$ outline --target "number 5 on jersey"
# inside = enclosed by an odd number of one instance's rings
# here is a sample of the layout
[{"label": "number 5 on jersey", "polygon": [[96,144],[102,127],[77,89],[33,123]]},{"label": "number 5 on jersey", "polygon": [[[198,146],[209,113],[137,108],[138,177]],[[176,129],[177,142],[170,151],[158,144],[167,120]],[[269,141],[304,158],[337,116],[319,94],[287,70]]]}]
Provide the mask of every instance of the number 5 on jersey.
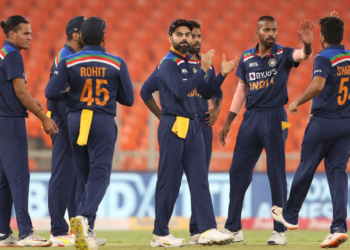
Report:
[{"label": "number 5 on jersey", "polygon": [[[104,106],[107,102],[109,99],[109,93],[108,89],[104,88],[101,88],[101,85],[107,85],[107,80],[103,79],[96,79],[96,86],[95,97],[93,97],[93,79],[87,79],[85,83],[79,100],[82,102],[87,102],[87,106],[91,106],[94,102],[98,105],[100,106]],[[101,101],[100,96],[103,92],[103,101]]]},{"label": "number 5 on jersey", "polygon": [[[341,78],[341,82],[340,85],[339,90],[338,103],[339,105],[343,105],[347,102],[346,101],[350,99],[349,90],[348,92],[348,87],[344,85],[347,82],[349,82],[349,77],[343,77],[345,78]],[[344,94],[341,93],[345,92],[344,93]]]}]

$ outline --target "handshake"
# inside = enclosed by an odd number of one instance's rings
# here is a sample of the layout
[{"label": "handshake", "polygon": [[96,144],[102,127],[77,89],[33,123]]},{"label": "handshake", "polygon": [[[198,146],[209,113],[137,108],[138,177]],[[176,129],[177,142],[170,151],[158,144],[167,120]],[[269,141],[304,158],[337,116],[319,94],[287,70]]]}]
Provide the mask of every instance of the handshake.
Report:
[{"label": "handshake", "polygon": [[[237,56],[234,60],[228,61],[226,61],[226,57],[224,53],[221,65],[221,73],[223,77],[225,77],[230,73],[233,71],[234,71],[238,64],[238,60]],[[210,50],[206,53],[201,55],[201,64],[202,64],[201,68],[206,72],[209,70],[212,59],[215,51],[213,49],[211,50]]]}]

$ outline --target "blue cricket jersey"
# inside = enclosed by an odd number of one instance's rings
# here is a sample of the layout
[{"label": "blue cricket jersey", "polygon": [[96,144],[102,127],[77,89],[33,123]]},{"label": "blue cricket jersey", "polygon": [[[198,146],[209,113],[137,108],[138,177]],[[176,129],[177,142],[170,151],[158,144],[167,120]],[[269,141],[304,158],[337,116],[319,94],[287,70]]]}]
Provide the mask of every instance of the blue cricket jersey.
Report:
[{"label": "blue cricket jersey", "polygon": [[331,118],[343,118],[350,117],[350,64],[350,51],[346,50],[343,45],[330,45],[324,49],[315,57],[313,65],[313,77],[319,76],[325,78],[326,82],[324,88],[319,95],[314,98],[312,104],[312,109],[311,113],[316,116]]},{"label": "blue cricket jersey", "polygon": [[63,59],[59,63],[57,68],[45,89],[46,97],[51,100],[58,101],[65,99],[67,95],[63,93],[66,83],[68,82],[70,89],[68,96],[68,112],[76,112],[86,108],[95,111],[93,112],[108,114],[116,116],[116,101],[123,105],[130,106],[133,104],[134,98],[133,88],[127,66],[123,59],[105,52],[105,48],[98,46],[85,46],[82,50]]},{"label": "blue cricket jersey", "polygon": [[[62,117],[66,125],[67,125],[67,117],[68,115],[67,110],[66,101],[54,102],[50,100],[47,101],[47,106],[48,110],[52,112],[53,115]],[[51,68],[50,76],[50,80],[53,75],[53,73],[57,68],[58,64],[61,60],[67,56],[75,53],[74,49],[68,45],[66,44],[65,44],[56,57]],[[66,86],[67,88],[68,86],[68,82]]]},{"label": "blue cricket jersey", "polygon": [[18,78],[24,79],[26,85],[26,80],[22,56],[20,52],[15,45],[8,41],[4,41],[4,45],[0,52],[0,116],[15,117],[28,117],[27,109],[23,106],[17,97],[15,93],[13,85],[12,80]]},{"label": "blue cricket jersey", "polygon": [[298,67],[299,63],[294,62],[293,57],[293,53],[295,49],[274,44],[274,45],[270,53],[262,58],[258,54],[258,45],[250,50],[245,51],[241,57],[236,73],[237,76],[248,84],[248,91],[246,101],[246,109],[266,109],[284,106],[288,102],[287,83],[291,68],[294,67]]}]

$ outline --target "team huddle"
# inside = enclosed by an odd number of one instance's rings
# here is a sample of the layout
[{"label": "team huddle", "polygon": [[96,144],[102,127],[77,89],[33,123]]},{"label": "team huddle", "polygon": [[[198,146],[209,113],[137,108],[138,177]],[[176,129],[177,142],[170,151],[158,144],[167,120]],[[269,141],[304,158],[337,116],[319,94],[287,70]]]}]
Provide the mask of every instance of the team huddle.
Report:
[{"label": "team huddle", "polygon": [[[183,173],[186,174],[191,194],[190,245],[224,245],[243,241],[241,215],[245,193],[251,182],[254,168],[264,148],[267,156],[267,172],[270,182],[272,202],[271,214],[274,220],[272,236],[266,243],[272,245],[283,245],[287,243],[285,229],[297,230],[299,212],[310,187],[315,172],[320,162],[324,159],[333,205],[333,220],[330,231],[320,247],[336,247],[348,240],[346,219],[347,215],[348,181],[346,171],[350,148],[350,108],[349,81],[350,53],[341,44],[344,32],[344,23],[334,11],[331,16],[320,19],[322,51],[314,58],[313,81],[299,99],[289,105],[290,113],[297,114],[300,105],[313,100],[310,120],[303,139],[300,164],[295,174],[288,201],[285,165],[285,144],[290,126],[284,106],[288,103],[287,84],[291,68],[312,57],[313,26],[307,19],[301,23],[299,38],[305,46],[301,50],[277,45],[277,22],[272,16],[263,16],[258,19],[256,32],[259,42],[254,48],[244,51],[240,59],[227,60],[223,54],[220,71],[217,75],[212,60],[215,53],[213,49],[201,54],[201,25],[193,20],[177,19],[170,24],[168,35],[170,49],[143,85],[140,94],[147,107],[160,121],[158,129],[159,161],[155,198],[155,220],[151,247],[180,247],[186,245],[186,240],[170,234],[168,226],[180,188]],[[71,19],[66,26],[67,41],[53,62],[49,81],[45,90],[48,112],[43,114],[43,104],[33,98],[27,89],[23,62],[20,50],[29,48],[32,33],[30,23],[23,16],[12,16],[0,23],[6,37],[0,55],[0,247],[23,246],[74,246],[79,250],[95,249],[106,244],[106,239],[97,238],[94,229],[97,211],[109,184],[115,145],[118,130],[115,121],[117,104],[132,106],[134,99],[134,91],[126,62],[121,58],[105,51],[107,25],[102,18],[77,16]],[[209,188],[208,176],[212,150],[213,128],[220,112],[223,95],[221,87],[227,76],[235,70],[239,80],[226,121],[219,135],[220,142],[224,146],[231,124],[245,103],[246,110],[238,133],[230,171],[230,200],[225,228],[218,231]],[[48,206],[51,219],[51,235],[49,241],[34,232],[28,209],[29,178],[28,153],[25,119],[28,115],[27,109],[39,118],[46,133],[52,136],[52,172],[49,184]],[[15,238],[10,227],[13,203],[20,236]],[[159,91],[160,109],[152,94]],[[64,217],[67,210],[70,219],[69,226]],[[210,98],[214,108],[209,109]]]}]

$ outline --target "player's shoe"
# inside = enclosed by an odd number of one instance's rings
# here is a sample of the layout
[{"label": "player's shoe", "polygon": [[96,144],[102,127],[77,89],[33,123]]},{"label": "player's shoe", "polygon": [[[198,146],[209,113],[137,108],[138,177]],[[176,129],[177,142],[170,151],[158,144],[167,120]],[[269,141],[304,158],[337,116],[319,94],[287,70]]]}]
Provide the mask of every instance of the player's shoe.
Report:
[{"label": "player's shoe", "polygon": [[12,236],[12,234],[9,235],[7,234],[5,235],[0,236],[0,247],[16,247],[17,245],[18,239]]},{"label": "player's shoe", "polygon": [[200,235],[201,234],[194,234],[196,235],[192,235],[190,241],[189,240],[189,245],[193,245],[200,244],[198,242]]},{"label": "player's shoe", "polygon": [[[97,246],[104,246],[106,243],[106,239],[104,238],[96,238],[96,242]],[[70,236],[75,239],[75,235],[73,231],[72,230]]]},{"label": "player's shoe", "polygon": [[34,233],[31,234],[22,239],[20,238],[17,243],[17,246],[24,247],[48,247],[52,245],[53,244],[50,240],[46,240],[46,239]]},{"label": "player's shoe", "polygon": [[181,247],[185,245],[186,243],[185,239],[181,238],[175,238],[174,235],[170,234],[165,236],[158,236],[153,234],[152,239],[150,245],[153,247]]},{"label": "player's shoe", "polygon": [[50,240],[53,244],[52,243],[52,247],[58,247],[73,246],[75,242],[75,238],[74,238],[70,235],[53,236],[51,233]]},{"label": "player's shoe", "polygon": [[76,238],[75,241],[75,245],[76,249],[81,250],[95,250],[99,249],[97,247],[95,235],[94,233],[89,232],[89,227],[87,218],[82,216],[78,216],[77,217],[73,217],[70,221],[71,227],[74,233]]},{"label": "player's shoe", "polygon": [[279,232],[281,233],[274,231],[273,231],[271,236],[267,243],[269,245],[283,245],[287,244],[286,236],[284,232]]},{"label": "player's shoe", "polygon": [[335,248],[339,246],[340,244],[345,243],[348,239],[348,237],[344,228],[342,227],[338,227],[334,233],[332,235],[331,233],[327,235],[325,239],[321,244],[321,248]]},{"label": "player's shoe", "polygon": [[214,245],[212,244],[219,245],[225,245],[229,244],[233,241],[234,237],[233,234],[229,234],[223,233],[216,229],[209,229],[202,233],[201,233],[199,238],[198,243],[202,245]]},{"label": "player's shoe", "polygon": [[234,238],[232,242],[232,243],[236,243],[241,242],[244,240],[243,235],[243,234],[242,230],[230,230],[225,228],[220,232],[224,233],[231,234],[235,237]]},{"label": "player's shoe", "polygon": [[298,224],[294,225],[295,224],[291,224],[286,221],[285,220],[283,216],[283,209],[277,206],[273,206],[271,209],[271,214],[274,220],[282,224],[287,228],[290,230],[296,230],[298,228]]},{"label": "player's shoe", "polygon": [[98,246],[104,246],[106,243],[106,239],[104,238],[97,238],[95,232],[94,232],[91,230],[89,230],[89,234],[90,236],[95,238],[96,244]]}]

